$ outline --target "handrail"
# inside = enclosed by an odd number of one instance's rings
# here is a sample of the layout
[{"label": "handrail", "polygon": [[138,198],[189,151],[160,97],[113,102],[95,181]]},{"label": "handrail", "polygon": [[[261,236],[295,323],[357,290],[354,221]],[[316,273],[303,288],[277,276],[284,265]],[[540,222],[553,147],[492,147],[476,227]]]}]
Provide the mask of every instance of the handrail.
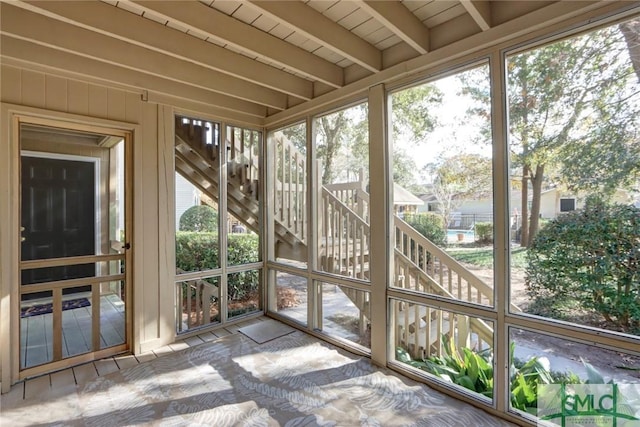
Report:
[{"label": "handrail", "polygon": [[284,136],[279,136],[274,139],[275,155],[275,219],[290,233],[303,243],[306,243],[307,227],[307,216],[306,212],[307,198],[307,177],[306,156],[299,152],[295,146]]},{"label": "handrail", "polygon": [[344,204],[357,213],[363,218],[368,218],[369,208],[369,195],[366,190],[366,186],[364,178],[364,171],[360,168],[358,181],[340,183],[324,184],[324,187],[328,190]]},{"label": "handrail", "polygon": [[[349,214],[354,216],[360,224],[368,229],[370,224],[365,220],[352,209],[345,205],[344,210]],[[344,203],[323,185],[323,197],[329,198],[335,204],[339,204],[344,205]]]},{"label": "handrail", "polygon": [[[319,190],[318,232],[320,240],[318,250],[320,268],[328,272],[366,279],[369,271],[369,195],[366,190],[364,175],[361,170],[358,181],[323,185]],[[408,281],[399,286],[422,292],[431,292],[448,298],[483,304],[494,304],[493,289],[452,257],[400,218],[394,215],[396,277],[406,276]],[[293,244],[306,242],[308,226],[306,214],[308,178],[307,159],[285,136],[277,136],[274,141],[275,209],[274,219],[278,236]],[[243,132],[238,136],[233,130],[228,141],[231,173],[240,173],[239,181],[241,186],[250,183],[258,167],[258,160],[253,151],[254,137],[250,135],[247,141]],[[472,333],[491,344],[493,332],[487,324],[478,319],[468,317],[458,334],[460,340],[469,340]],[[353,301],[352,295],[345,293]],[[200,316],[195,323],[202,321]]]},{"label": "handrail", "polygon": [[324,271],[366,279],[368,272],[368,261],[370,228],[368,222],[346,205],[330,191],[323,187],[321,192],[322,204],[319,224],[321,228],[320,235],[321,242],[320,251],[320,261],[321,267]]},{"label": "handrail", "polygon": [[[441,284],[444,279],[444,270],[446,267],[447,271],[449,284],[453,285],[449,272],[455,273],[458,277],[459,286],[457,299],[463,299],[460,286],[462,285],[461,280],[465,280],[469,286],[467,290],[467,301],[472,302],[470,287],[473,287],[478,293],[477,297],[475,302],[493,304],[493,289],[467,269],[445,251],[437,246],[396,215],[394,218],[394,226],[396,230],[396,248],[400,247],[401,252],[405,254],[413,254],[413,256],[409,256],[413,263],[428,273],[439,273]],[[420,247],[425,253],[421,255],[426,259],[423,262],[424,266],[420,267]],[[436,271],[435,266],[438,262],[440,265],[440,270]],[[427,261],[428,257],[432,258]]]}]

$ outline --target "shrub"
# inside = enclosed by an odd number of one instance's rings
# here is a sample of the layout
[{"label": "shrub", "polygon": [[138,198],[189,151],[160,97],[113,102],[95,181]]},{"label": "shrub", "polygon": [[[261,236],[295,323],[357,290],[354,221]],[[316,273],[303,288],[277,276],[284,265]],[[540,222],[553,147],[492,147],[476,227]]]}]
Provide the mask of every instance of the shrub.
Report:
[{"label": "shrub", "polygon": [[179,231],[204,232],[214,233],[218,231],[218,215],[215,209],[207,205],[196,205],[198,206],[193,206],[186,210],[181,216],[179,222]]},{"label": "shrub", "polygon": [[528,264],[526,271],[528,293],[536,301],[554,301],[554,309],[564,302],[573,301],[580,307],[598,312],[608,321],[624,330],[638,330],[640,322],[640,209],[629,205],[607,204],[600,200],[592,199],[587,201],[584,209],[565,214],[545,225],[536,236],[527,255]]},{"label": "shrub", "polygon": [[443,246],[446,244],[447,238],[444,222],[441,216],[433,213],[423,213],[419,214],[405,214],[404,221],[413,227],[417,231],[436,245]]},{"label": "shrub", "polygon": [[[218,233],[176,232],[176,269],[189,272],[220,268]],[[228,236],[228,243],[227,248],[229,265],[238,265],[259,261],[259,237],[254,234],[233,234]],[[231,300],[240,300],[257,291],[258,287],[258,273],[255,269],[250,271],[232,274],[228,275],[228,295]]]},{"label": "shrub", "polygon": [[474,230],[477,241],[481,243],[493,243],[493,223],[489,222],[477,222],[474,226]]}]

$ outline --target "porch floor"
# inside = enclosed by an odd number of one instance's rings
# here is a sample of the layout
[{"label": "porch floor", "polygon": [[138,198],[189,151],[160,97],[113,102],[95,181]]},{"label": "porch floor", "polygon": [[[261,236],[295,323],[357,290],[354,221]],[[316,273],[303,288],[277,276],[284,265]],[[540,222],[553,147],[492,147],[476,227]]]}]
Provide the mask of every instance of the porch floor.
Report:
[{"label": "porch floor", "polygon": [[[21,366],[26,368],[36,366],[53,360],[53,313],[44,313],[22,318],[20,323],[21,333],[21,349],[20,360]],[[69,309],[62,312],[62,352],[63,358],[84,353],[90,352],[92,347],[92,307],[88,305],[83,307]],[[124,303],[116,294],[107,294],[100,297],[100,345],[101,349],[124,343],[125,337]],[[91,298],[91,294],[87,292],[74,294],[73,299]],[[29,305],[37,305],[38,301],[33,302]]]},{"label": "porch floor", "polygon": [[360,425],[384,425],[503,426],[512,425],[481,410],[385,369],[374,367],[367,358],[356,356],[297,330],[281,337],[259,344],[237,331],[242,327],[276,320],[260,317],[186,339],[138,356],[127,355],[108,358],[25,381],[12,387],[11,391],[0,398],[0,425],[22,426],[31,425],[216,425],[328,425],[351,426]]}]

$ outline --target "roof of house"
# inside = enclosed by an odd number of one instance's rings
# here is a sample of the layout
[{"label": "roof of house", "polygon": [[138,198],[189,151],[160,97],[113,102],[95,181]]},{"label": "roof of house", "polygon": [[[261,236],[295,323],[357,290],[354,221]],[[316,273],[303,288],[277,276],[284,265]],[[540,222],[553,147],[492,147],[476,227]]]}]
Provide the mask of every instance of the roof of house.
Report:
[{"label": "roof of house", "polygon": [[393,195],[394,201],[394,205],[423,205],[424,201],[419,198],[406,189],[397,184],[394,183],[394,191]]}]

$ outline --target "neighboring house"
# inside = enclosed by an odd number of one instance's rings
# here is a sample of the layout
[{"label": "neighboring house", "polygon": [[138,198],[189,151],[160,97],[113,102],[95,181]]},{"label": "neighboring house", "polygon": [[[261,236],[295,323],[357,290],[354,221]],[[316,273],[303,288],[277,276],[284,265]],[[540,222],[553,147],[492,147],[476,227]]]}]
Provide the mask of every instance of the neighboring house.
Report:
[{"label": "neighboring house", "polygon": [[394,213],[395,214],[401,217],[406,213],[415,213],[419,212],[421,207],[426,203],[423,200],[416,196],[406,189],[397,184],[394,183],[393,189]]},{"label": "neighboring house", "polygon": [[[560,214],[580,209],[584,206],[585,196],[582,194],[565,191],[560,188],[552,188],[542,192],[540,202],[540,217],[547,219],[554,219]],[[618,189],[612,198],[613,202],[624,204],[633,203],[633,196],[628,190]]]},{"label": "neighboring house", "polygon": [[179,222],[182,215],[186,210],[193,206],[199,205],[201,202],[201,198],[200,191],[187,180],[178,173],[175,173],[175,207],[176,211],[175,220],[176,224],[175,225],[177,231],[179,228]]},{"label": "neighboring house", "polygon": [[[449,228],[469,228],[476,222],[493,222],[493,203],[491,197],[483,197],[475,199],[463,199],[456,203],[451,215],[452,221]],[[425,204],[418,208],[418,213],[431,212],[436,213],[440,212],[440,204],[432,193],[428,193],[420,196],[420,198]],[[513,190],[510,196],[510,206],[512,219],[518,215],[521,210],[521,192],[518,190]]]}]

